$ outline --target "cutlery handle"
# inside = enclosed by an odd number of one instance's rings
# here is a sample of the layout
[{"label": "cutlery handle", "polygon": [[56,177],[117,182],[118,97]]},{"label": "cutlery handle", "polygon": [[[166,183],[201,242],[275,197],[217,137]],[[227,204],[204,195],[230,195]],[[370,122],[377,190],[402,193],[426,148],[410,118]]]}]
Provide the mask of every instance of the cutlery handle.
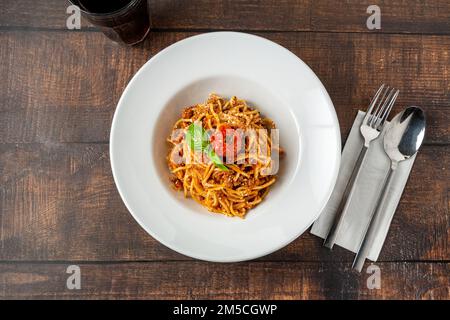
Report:
[{"label": "cutlery handle", "polygon": [[365,260],[368,255],[376,234],[377,227],[379,224],[383,215],[382,214],[381,210],[387,198],[388,194],[389,187],[392,181],[396,167],[397,166],[393,163],[391,167],[387,176],[384,181],[383,188],[377,200],[377,203],[374,211],[372,211],[370,220],[368,225],[363,236],[362,241],[355,257],[352,267],[360,273],[364,265]]},{"label": "cutlery handle", "polygon": [[342,223],[345,211],[354,188],[354,182],[355,182],[368,149],[368,147],[364,145],[361,150],[358,157],[349,180],[348,181],[344,192],[339,205],[332,225],[325,240],[323,245],[331,249],[335,243],[338,233]]}]

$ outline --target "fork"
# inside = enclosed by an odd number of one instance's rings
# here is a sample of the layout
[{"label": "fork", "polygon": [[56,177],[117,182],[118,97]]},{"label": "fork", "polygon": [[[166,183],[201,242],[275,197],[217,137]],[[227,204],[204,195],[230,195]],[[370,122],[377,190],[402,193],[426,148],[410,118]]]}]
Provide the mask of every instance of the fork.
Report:
[{"label": "fork", "polygon": [[360,128],[360,132],[364,139],[364,144],[362,147],[351,175],[349,181],[348,181],[332,225],[324,241],[323,245],[331,249],[332,249],[335,242],[344,217],[348,207],[349,201],[354,191],[354,185],[367,152],[370,146],[371,141],[375,140],[380,134],[398,95],[400,91],[383,84],[378,89],[369,106]]}]

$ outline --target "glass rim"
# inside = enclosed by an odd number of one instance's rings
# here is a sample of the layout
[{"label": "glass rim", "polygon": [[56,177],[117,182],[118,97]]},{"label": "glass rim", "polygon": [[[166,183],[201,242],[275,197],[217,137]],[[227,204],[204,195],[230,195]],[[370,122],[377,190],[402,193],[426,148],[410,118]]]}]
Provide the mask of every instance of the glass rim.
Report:
[{"label": "glass rim", "polygon": [[71,4],[77,6],[81,12],[87,15],[100,17],[104,17],[114,15],[120,14],[130,9],[137,3],[140,1],[144,1],[142,0],[131,0],[128,4],[121,8],[117,10],[105,13],[99,13],[87,11],[83,9],[80,5],[73,2],[77,2],[79,3],[79,0],[68,0]]}]

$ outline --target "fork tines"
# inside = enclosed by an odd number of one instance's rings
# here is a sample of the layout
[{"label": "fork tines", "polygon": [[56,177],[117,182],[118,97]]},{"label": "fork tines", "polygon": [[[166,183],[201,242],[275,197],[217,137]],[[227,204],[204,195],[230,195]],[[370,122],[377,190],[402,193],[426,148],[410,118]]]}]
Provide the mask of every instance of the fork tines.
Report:
[{"label": "fork tines", "polygon": [[[367,112],[366,117],[368,117],[365,122],[371,127],[379,130],[382,128],[396,100],[399,93],[399,90],[390,87],[382,84],[376,93],[371,103]],[[381,95],[383,96],[377,104],[377,101]],[[375,112],[372,111],[376,104]]]}]

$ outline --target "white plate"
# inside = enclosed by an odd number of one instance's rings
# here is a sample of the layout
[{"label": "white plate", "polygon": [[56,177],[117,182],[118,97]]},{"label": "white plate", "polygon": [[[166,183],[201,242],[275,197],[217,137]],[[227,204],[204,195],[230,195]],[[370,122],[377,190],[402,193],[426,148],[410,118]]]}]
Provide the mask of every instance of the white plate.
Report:
[{"label": "white plate", "polygon": [[[132,79],[121,97],[113,119],[110,140],[110,151],[112,170],[119,193],[131,214],[149,234],[168,247],[182,254],[204,260],[220,262],[232,262],[253,259],[273,252],[288,244],[303,233],[319,215],[328,200],[336,180],[340,161],[340,130],[333,105],[324,87],[309,67],[290,51],[266,39],[248,34],[232,32],[216,32],[195,36],[178,42],[163,50],[148,61]],[[287,152],[281,163],[278,181],[261,204],[249,211],[245,219],[233,218],[211,213],[191,199],[184,199],[182,193],[173,191],[169,184],[169,173],[165,160],[168,148],[166,140],[175,121],[184,107],[205,101],[211,91],[227,97],[238,96],[257,108],[265,115],[273,119],[280,130],[280,144]]]}]

